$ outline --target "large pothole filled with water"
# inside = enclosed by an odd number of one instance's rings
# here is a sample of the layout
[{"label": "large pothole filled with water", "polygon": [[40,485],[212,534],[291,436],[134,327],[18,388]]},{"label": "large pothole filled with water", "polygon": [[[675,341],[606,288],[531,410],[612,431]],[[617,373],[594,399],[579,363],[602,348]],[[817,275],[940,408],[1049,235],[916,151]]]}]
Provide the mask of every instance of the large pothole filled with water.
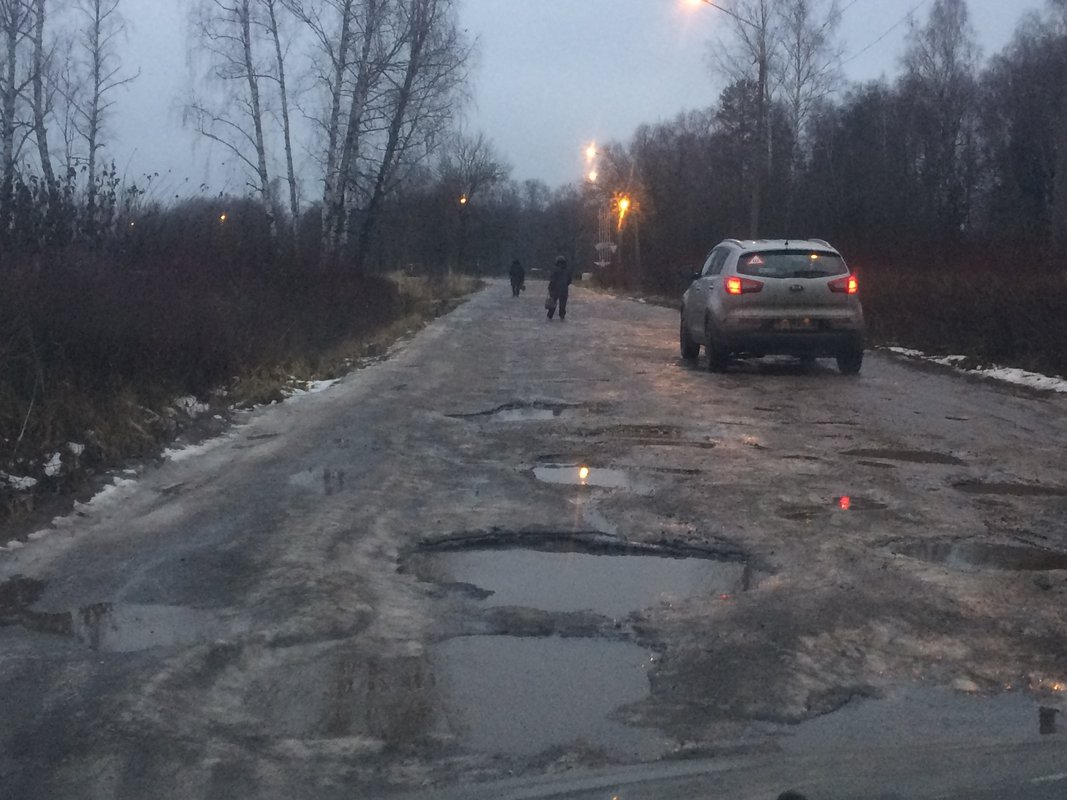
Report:
[{"label": "large pothole filled with water", "polygon": [[604,534],[528,535],[487,534],[482,536],[427,542],[407,559],[406,567],[422,580],[446,586],[461,586],[487,606],[516,606],[551,612],[591,612],[620,620],[635,611],[694,598],[719,598],[744,592],[756,586],[763,574],[734,548],[704,549],[675,544],[631,542]]},{"label": "large pothole filled with water", "polygon": [[[440,700],[450,731],[465,748],[480,752],[526,757],[562,751],[640,760],[658,759],[670,750],[673,741],[657,729],[641,725],[640,715],[630,711],[648,698],[656,656],[623,622],[634,612],[689,600],[715,602],[755,587],[764,573],[753,567],[741,552],[725,542],[703,548],[683,544],[634,542],[601,533],[524,533],[493,531],[428,541],[404,559],[403,569],[444,589],[459,589],[465,600],[460,615],[495,623],[465,628],[476,635],[454,636],[434,645],[430,653]],[[576,626],[567,623],[577,617],[600,622]]]},{"label": "large pothole filled with water", "polygon": [[465,747],[475,751],[528,757],[557,748],[593,750],[641,760],[655,759],[668,750],[668,739],[654,729],[628,725],[619,718],[625,705],[643,700],[649,693],[650,652],[634,644],[581,638],[493,636],[471,636],[451,639],[435,647],[431,657],[449,728]]}]

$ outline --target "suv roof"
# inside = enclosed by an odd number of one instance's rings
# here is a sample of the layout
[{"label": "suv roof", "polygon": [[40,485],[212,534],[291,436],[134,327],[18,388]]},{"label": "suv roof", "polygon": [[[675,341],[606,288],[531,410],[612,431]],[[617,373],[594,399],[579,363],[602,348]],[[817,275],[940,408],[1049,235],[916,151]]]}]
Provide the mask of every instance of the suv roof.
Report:
[{"label": "suv roof", "polygon": [[733,244],[747,251],[760,251],[782,249],[815,249],[837,253],[839,252],[825,240],[816,238],[806,239],[775,239],[741,240],[729,238],[723,242]]}]

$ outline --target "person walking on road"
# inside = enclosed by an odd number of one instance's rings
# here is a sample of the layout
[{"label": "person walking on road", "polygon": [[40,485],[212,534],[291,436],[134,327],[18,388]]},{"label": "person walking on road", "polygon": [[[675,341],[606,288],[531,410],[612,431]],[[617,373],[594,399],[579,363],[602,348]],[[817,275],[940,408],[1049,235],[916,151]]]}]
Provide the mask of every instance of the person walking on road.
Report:
[{"label": "person walking on road", "polygon": [[525,271],[519,259],[515,259],[510,266],[510,279],[513,296],[518,297],[521,291],[525,290]]},{"label": "person walking on road", "polygon": [[564,320],[566,316],[569,288],[572,281],[572,272],[566,260],[562,255],[556,258],[550,275],[548,287],[548,298],[545,305],[548,319],[552,320],[558,303],[560,320]]}]

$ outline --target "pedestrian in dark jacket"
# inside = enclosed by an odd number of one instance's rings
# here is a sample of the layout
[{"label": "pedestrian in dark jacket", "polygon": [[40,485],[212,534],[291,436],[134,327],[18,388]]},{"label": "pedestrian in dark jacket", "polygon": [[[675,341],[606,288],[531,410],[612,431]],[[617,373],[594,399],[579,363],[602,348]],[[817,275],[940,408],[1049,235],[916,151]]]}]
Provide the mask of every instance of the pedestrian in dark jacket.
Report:
[{"label": "pedestrian in dark jacket", "polygon": [[518,297],[521,291],[525,290],[525,271],[519,260],[515,258],[510,267],[510,279],[513,296]]},{"label": "pedestrian in dark jacket", "polygon": [[546,302],[547,318],[552,320],[558,303],[560,320],[564,320],[566,316],[569,288],[572,281],[572,271],[563,256],[558,256],[549,277],[548,296]]}]

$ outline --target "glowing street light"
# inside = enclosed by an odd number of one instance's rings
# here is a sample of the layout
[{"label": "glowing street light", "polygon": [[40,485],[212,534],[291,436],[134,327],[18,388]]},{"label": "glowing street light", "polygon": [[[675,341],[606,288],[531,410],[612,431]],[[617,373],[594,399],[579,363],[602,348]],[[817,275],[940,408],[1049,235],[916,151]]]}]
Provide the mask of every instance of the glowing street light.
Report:
[{"label": "glowing street light", "polygon": [[595,141],[589,144],[586,149],[585,152],[587,162],[593,162],[596,158],[598,154],[597,146]]},{"label": "glowing street light", "polygon": [[459,199],[459,205],[464,206],[468,204],[469,200],[466,194],[462,194]]},{"label": "glowing street light", "polygon": [[596,183],[598,179],[599,175],[596,169],[591,169],[587,175],[587,178],[590,183]]},{"label": "glowing street light", "polygon": [[618,212],[618,229],[621,230],[623,226],[624,220],[631,207],[631,198],[627,195],[624,194],[618,198],[617,204]]}]

